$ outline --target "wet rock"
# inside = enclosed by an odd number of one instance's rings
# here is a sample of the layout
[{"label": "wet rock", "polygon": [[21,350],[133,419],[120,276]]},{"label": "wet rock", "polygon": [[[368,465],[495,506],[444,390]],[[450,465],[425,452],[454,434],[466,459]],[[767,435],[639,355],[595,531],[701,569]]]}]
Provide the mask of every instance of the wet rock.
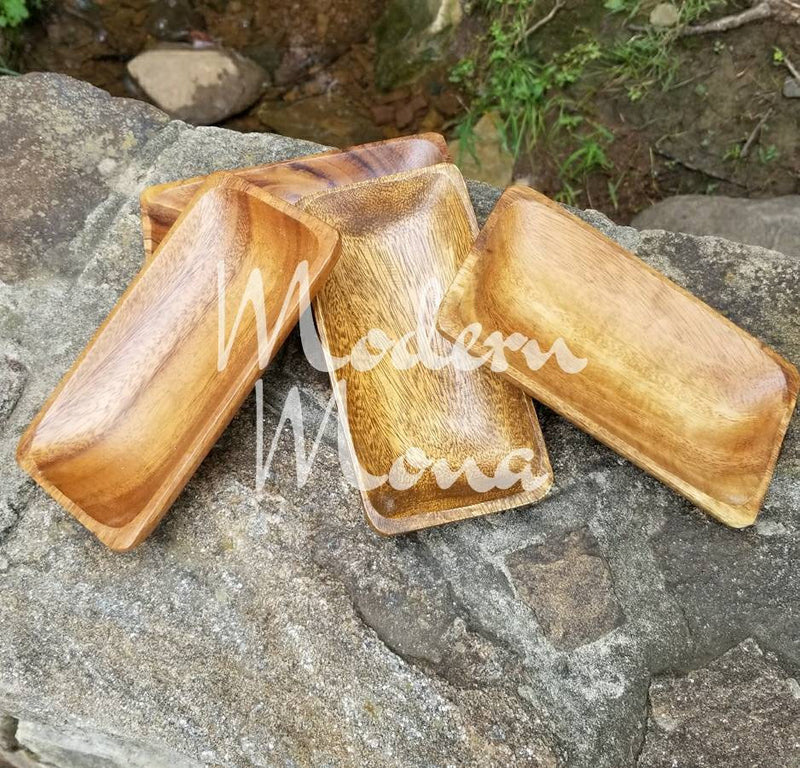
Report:
[{"label": "wet rock", "polygon": [[665,28],[675,26],[679,23],[680,19],[678,8],[674,5],[670,3],[660,3],[652,9],[649,18],[650,24],[655,27]]},{"label": "wet rock", "polygon": [[647,733],[638,768],[673,768],[677,766],[724,766],[728,768],[772,768],[776,766],[794,766],[800,764],[800,685],[772,660],[767,659],[754,641],[748,639],[707,666],[684,676],[656,678],[650,686],[650,714]]},{"label": "wet rock", "polygon": [[433,63],[440,63],[448,53],[448,44],[463,15],[459,0],[391,0],[376,27],[376,38],[377,44],[375,70],[376,82],[380,89],[389,90],[416,79]]},{"label": "wet rock", "polygon": [[550,544],[529,547],[514,553],[507,559],[508,568],[518,594],[533,610],[546,636],[558,647],[570,650],[603,637],[622,623],[624,617],[613,591],[613,584],[608,566],[599,553],[596,541],[587,529],[581,529]]},{"label": "wet rock", "polygon": [[[276,443],[275,465],[262,492],[254,491],[256,424],[254,399],[248,399],[153,536],[125,557],[106,550],[15,467],[13,455],[20,434],[142,264],[138,195],[145,185],[320,151],[321,147],[275,135],[238,133],[171,122],[147,104],[113,98],[62,76],[40,74],[0,80],[0,176],[11,190],[0,198],[0,266],[14,278],[0,283],[0,334],[28,370],[27,381],[0,437],[0,710],[19,720],[22,736],[66,748],[78,734],[88,735],[96,759],[151,750],[148,765],[255,766],[528,766],[543,768],[633,768],[644,737],[651,680],[670,670],[694,670],[750,636],[794,673],[799,669],[800,445],[796,419],[791,425],[759,523],[749,531],[730,531],[542,406],[537,408],[556,477],[554,492],[534,506],[395,538],[381,539],[365,525],[358,492],[347,484],[338,462],[335,427],[324,420],[330,392],[327,376],[308,365],[296,334],[292,334],[264,375],[264,433],[267,451],[289,391],[301,394],[307,446],[321,430],[318,453],[307,484],[297,485],[293,434],[287,426]],[[578,214],[790,358],[800,360],[800,334],[797,327],[800,263],[795,257],[718,239],[617,227],[595,211]],[[573,583],[594,604],[616,602],[619,614],[596,612],[586,621],[572,602],[547,606],[578,641],[556,645],[529,601],[541,599],[540,577],[569,596],[571,571],[557,569],[563,560],[578,566]],[[483,221],[500,193],[495,187],[468,184],[479,221]],[[786,733],[783,713],[761,708],[765,732]],[[721,712],[725,677],[708,682],[715,708]],[[664,743],[681,766],[681,742]],[[764,672],[766,689],[786,701]]]},{"label": "wet rock", "polygon": [[636,216],[631,224],[640,229],[661,229],[698,235],[713,235],[735,241],[764,247],[800,257],[800,195],[792,195],[770,199],[753,199],[698,195],[680,195],[660,201]]},{"label": "wet rock", "polygon": [[800,98],[800,81],[793,77],[788,77],[784,82],[782,93],[785,98]]},{"label": "wet rock", "polygon": [[513,176],[514,158],[505,146],[499,132],[497,119],[494,115],[486,114],[478,121],[474,128],[474,154],[467,148],[461,146],[459,141],[451,141],[448,146],[451,155],[465,176],[482,181],[497,187],[503,188],[510,184]]},{"label": "wet rock", "polygon": [[265,102],[259,107],[258,114],[260,121],[272,130],[280,134],[333,146],[341,147],[383,139],[383,133],[363,110],[337,89],[323,94],[290,102],[280,101]]},{"label": "wet rock", "polygon": [[254,62],[232,51],[220,48],[173,45],[166,44],[140,54],[128,63],[128,72],[138,85],[155,104],[172,116],[196,125],[211,125],[240,112],[253,104],[262,92],[267,78],[266,72]]}]

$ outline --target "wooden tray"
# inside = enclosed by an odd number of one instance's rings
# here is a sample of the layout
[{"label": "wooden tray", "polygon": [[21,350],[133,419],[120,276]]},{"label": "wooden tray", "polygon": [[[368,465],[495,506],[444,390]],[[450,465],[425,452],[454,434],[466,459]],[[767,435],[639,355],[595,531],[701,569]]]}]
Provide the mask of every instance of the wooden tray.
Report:
[{"label": "wooden tray", "polygon": [[[435,133],[427,133],[352,147],[343,151],[335,150],[272,164],[234,170],[230,172],[284,200],[294,203],[305,195],[331,188],[439,163],[450,159],[443,136]],[[207,177],[199,177],[152,186],[143,191],[140,199],[145,251],[145,258],[149,259],[161,240]]]},{"label": "wooden tray", "polygon": [[[231,175],[210,176],[161,244],[157,256],[141,270],[21,438],[17,453],[18,462],[39,484],[111,549],[126,550],[141,542],[158,523],[246,397],[262,369],[257,354],[255,312],[244,310],[226,366],[218,372],[218,262],[225,265],[225,339],[229,339],[252,270],[259,268],[266,291],[264,302],[268,333],[277,333],[273,353],[297,321],[301,302],[291,284],[298,263],[307,259],[310,291],[314,292],[330,271],[338,255],[338,235],[334,230],[294,207]],[[288,314],[277,324],[285,297],[291,297]]]},{"label": "wooden tray", "polygon": [[[630,253],[548,199],[528,188],[512,187],[503,194],[440,308],[439,329],[454,340],[465,326],[478,322],[483,328],[470,353],[485,354],[488,333],[521,334],[547,352],[560,338],[575,357],[587,360],[583,370],[568,374],[553,356],[536,371],[527,364],[524,347],[516,352],[506,351],[507,378],[723,522],[736,528],[753,524],[766,491],[797,396],[799,372],[786,360]],[[564,355],[565,367],[570,369],[570,358]]]},{"label": "wooden tray", "polygon": [[[314,195],[301,201],[300,206],[341,232],[342,256],[313,305],[337,400],[357,472],[368,521],[379,533],[394,534],[531,503],[545,494],[552,483],[552,474],[538,422],[528,397],[484,368],[470,371],[457,370],[451,365],[435,370],[420,364],[402,371],[388,352],[372,370],[356,370],[350,363],[334,371],[333,359],[348,356],[372,329],[379,329],[395,342],[416,329],[419,316],[432,335],[430,347],[440,358],[449,355],[454,347],[435,331],[434,320],[440,299],[477,235],[477,224],[463,179],[455,166],[443,164]],[[526,489],[519,480],[506,487],[476,492],[463,474],[444,489],[429,466],[407,490],[384,483],[372,488],[370,477],[387,475],[396,460],[417,448],[430,460],[446,462],[455,471],[471,458],[487,478],[502,472],[502,461],[517,449],[528,451],[528,461],[510,460],[509,469],[514,473],[529,467]],[[413,340],[405,347],[412,352],[420,348]]]}]

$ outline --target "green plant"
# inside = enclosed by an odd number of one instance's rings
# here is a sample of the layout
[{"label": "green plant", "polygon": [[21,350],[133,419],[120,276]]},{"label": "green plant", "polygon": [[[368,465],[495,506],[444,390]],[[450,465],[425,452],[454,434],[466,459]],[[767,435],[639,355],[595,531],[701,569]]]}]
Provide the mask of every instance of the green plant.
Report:
[{"label": "green plant", "polygon": [[780,153],[775,145],[773,144],[766,146],[759,146],[758,151],[758,155],[759,161],[763,164],[767,164],[777,159]]},{"label": "green plant", "polygon": [[624,171],[617,179],[616,181],[608,180],[607,185],[608,193],[615,211],[619,211],[619,200],[618,191],[625,177]]},{"label": "green plant", "polygon": [[470,136],[472,128],[481,115],[490,112],[499,115],[502,138],[508,149],[517,155],[523,148],[530,148],[542,134],[547,124],[547,116],[561,109],[564,99],[554,94],[580,79],[588,63],[602,56],[599,44],[592,40],[578,43],[567,50],[543,60],[533,54],[529,39],[535,24],[534,17],[539,5],[535,0],[482,0],[481,7],[491,18],[487,33],[482,42],[478,56],[463,59],[450,71],[450,81],[462,86],[470,102],[470,109],[455,133],[460,137],[462,150],[470,151]]},{"label": "green plant", "polygon": [[562,178],[576,179],[585,177],[592,172],[602,170],[607,171],[613,169],[613,164],[608,157],[603,146],[613,141],[613,134],[603,128],[599,128],[594,133],[581,137],[579,146],[566,159],[561,165],[560,169]]},{"label": "green plant", "polygon": [[0,28],[15,27],[19,25],[30,17],[31,8],[39,7],[40,0],[31,0],[27,3],[26,0],[0,0]]},{"label": "green plant", "polygon": [[0,57],[0,76],[14,76],[20,73],[10,68],[2,57]]},{"label": "green plant", "polygon": [[742,143],[735,143],[729,147],[727,151],[723,154],[723,160],[736,162],[742,159]]}]

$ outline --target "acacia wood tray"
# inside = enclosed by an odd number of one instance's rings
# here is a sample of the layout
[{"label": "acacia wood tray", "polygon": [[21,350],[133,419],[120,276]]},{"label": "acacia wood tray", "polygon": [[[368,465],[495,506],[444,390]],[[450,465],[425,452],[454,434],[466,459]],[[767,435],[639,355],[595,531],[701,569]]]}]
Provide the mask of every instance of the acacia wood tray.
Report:
[{"label": "acacia wood tray", "polygon": [[[301,305],[297,290],[290,289],[297,265],[306,259],[311,295],[329,273],[338,255],[338,234],[322,222],[234,176],[219,174],[204,182],[161,244],[155,257],[141,270],[21,438],[16,456],[21,466],[60,503],[109,547],[122,551],[137,545],[158,523],[251,390],[260,372],[255,314],[247,308],[233,340],[227,364],[218,371],[218,264],[224,265],[226,341],[230,337],[254,267],[262,276],[267,331],[274,334],[273,354],[297,320]],[[289,296],[288,312],[281,318],[282,303]]]},{"label": "acacia wood tray", "polygon": [[[552,482],[552,473],[533,405],[526,395],[484,368],[464,372],[449,364],[436,370],[422,362],[405,370],[393,360],[396,346],[370,370],[356,370],[351,363],[334,371],[334,360],[349,355],[370,332],[379,329],[392,341],[400,340],[421,324],[431,332],[430,347],[440,359],[449,356],[454,347],[434,330],[437,305],[477,235],[477,224],[464,182],[455,165],[441,164],[306,197],[299,205],[340,232],[342,257],[315,300],[313,306],[337,401],[359,480],[368,522],[381,534],[395,534],[531,503],[544,496]],[[394,487],[388,481],[373,487],[372,478],[386,476],[400,457],[413,455],[418,448],[426,458],[457,471],[470,462],[487,477],[503,475],[502,461],[508,457],[511,473],[528,468],[527,489],[520,479],[507,487],[476,491],[463,473],[443,488],[433,469],[423,461],[407,468],[419,476],[410,488]],[[400,349],[420,351],[419,336]],[[384,349],[374,335],[368,348],[375,352]],[[511,452],[522,450],[528,460],[515,460]]]},{"label": "acacia wood tray", "polygon": [[560,339],[574,356],[563,355],[566,368],[581,369],[571,373],[561,367],[554,354],[546,363],[533,347],[504,351],[508,366],[505,377],[729,526],[742,527],[753,524],[769,483],[798,392],[798,371],[778,354],[584,222],[533,190],[513,186],[503,194],[444,300],[439,313],[439,328],[449,339],[456,339],[465,327],[478,322],[482,328],[469,352],[479,356],[492,350],[487,337],[495,330],[507,338],[517,332],[546,352]]},{"label": "acacia wood tray", "polygon": [[[229,172],[287,201],[293,203],[306,195],[327,189],[426,166],[450,160],[445,141],[441,134],[427,133],[356,146],[342,151],[334,150],[277,163],[233,170]],[[199,176],[193,178],[152,186],[145,190],[140,198],[145,254],[145,259],[149,258],[177,218],[207,177]]]}]

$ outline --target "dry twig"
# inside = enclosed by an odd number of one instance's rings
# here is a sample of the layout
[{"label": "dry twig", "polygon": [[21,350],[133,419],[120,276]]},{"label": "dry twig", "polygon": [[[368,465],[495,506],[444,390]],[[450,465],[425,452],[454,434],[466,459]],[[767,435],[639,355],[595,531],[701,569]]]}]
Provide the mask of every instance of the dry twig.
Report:
[{"label": "dry twig", "polygon": [[759,121],[749,136],[742,148],[740,155],[741,158],[746,158],[749,154],[749,152],[754,142],[759,135],[764,125],[773,112],[773,108],[770,108]]},{"label": "dry twig", "polygon": [[525,37],[530,36],[552,20],[560,9],[564,6],[566,0],[556,0],[555,4],[548,14],[547,14],[541,19],[536,22],[526,30]]},{"label": "dry twig", "polygon": [[800,25],[800,3],[796,0],[760,0],[747,10],[734,14],[703,24],[685,27],[679,32],[683,36],[688,36],[723,32],[743,26],[751,22],[768,19],[773,19],[779,23]]}]

